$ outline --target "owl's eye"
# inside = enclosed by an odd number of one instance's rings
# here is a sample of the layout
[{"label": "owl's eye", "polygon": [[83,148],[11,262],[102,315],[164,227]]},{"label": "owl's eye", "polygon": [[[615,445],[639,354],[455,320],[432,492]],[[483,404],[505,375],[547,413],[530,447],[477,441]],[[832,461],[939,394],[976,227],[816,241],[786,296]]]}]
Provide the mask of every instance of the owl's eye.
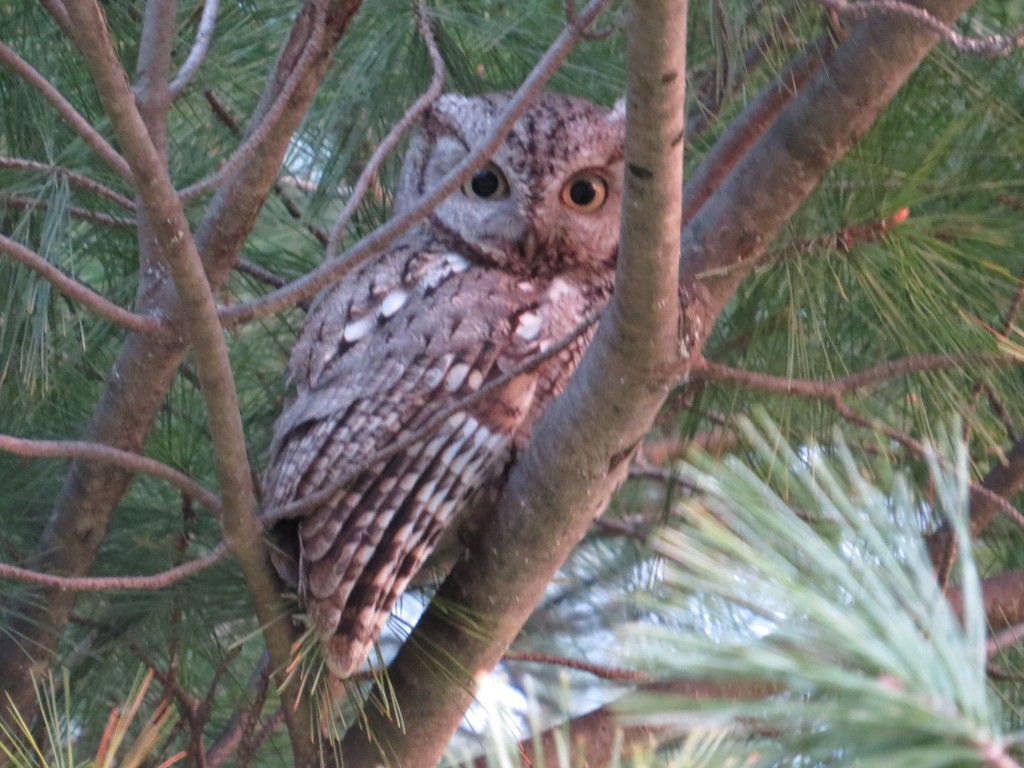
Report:
[{"label": "owl's eye", "polygon": [[507,197],[509,193],[508,183],[502,171],[493,163],[489,163],[474,173],[462,186],[463,193],[468,197],[486,200],[490,199]]},{"label": "owl's eye", "polygon": [[606,181],[599,175],[592,171],[583,171],[570,178],[563,187],[561,193],[561,201],[569,207],[583,213],[591,213],[600,209],[604,204],[607,197],[608,190]]}]

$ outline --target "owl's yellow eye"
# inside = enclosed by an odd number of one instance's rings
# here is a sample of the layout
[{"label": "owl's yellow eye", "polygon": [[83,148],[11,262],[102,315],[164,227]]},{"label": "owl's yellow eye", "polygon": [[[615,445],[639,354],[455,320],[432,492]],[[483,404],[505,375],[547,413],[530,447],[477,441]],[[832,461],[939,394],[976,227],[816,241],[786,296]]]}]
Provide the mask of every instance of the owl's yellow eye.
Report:
[{"label": "owl's yellow eye", "polygon": [[493,163],[489,163],[476,171],[462,186],[462,191],[467,197],[485,200],[508,197],[509,191],[508,183],[502,171]]},{"label": "owl's yellow eye", "polygon": [[561,200],[565,205],[582,213],[590,213],[595,212],[603,206],[607,198],[608,191],[607,182],[594,171],[583,171],[572,176],[564,185],[561,192]]}]

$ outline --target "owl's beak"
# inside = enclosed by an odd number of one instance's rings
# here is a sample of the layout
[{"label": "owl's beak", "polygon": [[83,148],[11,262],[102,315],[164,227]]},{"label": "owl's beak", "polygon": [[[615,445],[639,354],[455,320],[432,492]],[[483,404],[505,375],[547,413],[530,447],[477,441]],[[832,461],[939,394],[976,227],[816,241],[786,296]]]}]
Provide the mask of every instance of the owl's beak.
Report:
[{"label": "owl's beak", "polygon": [[522,243],[522,252],[524,263],[532,263],[537,247],[537,237],[535,232],[532,229],[527,231],[526,235]]}]

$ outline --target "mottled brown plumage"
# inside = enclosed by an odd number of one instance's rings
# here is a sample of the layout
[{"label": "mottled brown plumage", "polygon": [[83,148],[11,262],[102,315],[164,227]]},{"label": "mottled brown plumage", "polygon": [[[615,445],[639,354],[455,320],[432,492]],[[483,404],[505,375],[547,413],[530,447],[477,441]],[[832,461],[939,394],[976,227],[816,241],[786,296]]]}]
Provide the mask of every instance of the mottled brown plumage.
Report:
[{"label": "mottled brown plumage", "polygon": [[[520,119],[490,162],[380,259],[367,263],[319,296],[291,356],[289,374],[296,393],[278,421],[265,486],[265,506],[271,511],[320,490],[432,421],[439,413],[560,340],[606,303],[612,289],[621,197],[623,114],[567,97],[544,94]],[[345,678],[362,666],[391,608],[442,536],[470,523],[463,514],[482,488],[496,490],[543,409],[563,388],[592,334],[586,333],[560,353],[454,413],[421,440],[356,477],[326,503],[280,531],[279,570],[293,578],[324,646],[331,673]],[[426,116],[406,155],[395,212],[400,212],[428,191],[486,135],[508,97],[500,94],[480,97],[444,96]]]}]

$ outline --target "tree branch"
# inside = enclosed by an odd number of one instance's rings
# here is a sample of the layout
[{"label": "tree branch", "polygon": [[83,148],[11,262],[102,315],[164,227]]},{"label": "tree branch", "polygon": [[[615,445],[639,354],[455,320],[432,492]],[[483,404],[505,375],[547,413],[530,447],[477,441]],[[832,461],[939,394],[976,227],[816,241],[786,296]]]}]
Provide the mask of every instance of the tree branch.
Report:
[{"label": "tree branch", "polygon": [[[1009,504],[1006,500],[1024,491],[1024,439],[1018,439],[1005,455],[1005,462],[996,462],[979,484],[989,492],[985,495],[971,495],[970,526],[972,536],[980,536],[1000,512],[1004,511],[1004,504]],[[944,572],[951,564],[955,537],[949,524],[945,523],[928,537],[928,547],[933,563],[940,572]]]},{"label": "tree branch", "polygon": [[[985,483],[968,483],[972,505],[970,518],[972,536],[978,535],[981,529],[975,527],[983,522],[982,529],[1000,511],[1016,525],[1024,531],[1024,516],[1008,501],[1008,497],[1024,488],[1024,472],[1016,480],[1020,485],[1011,484],[1010,489],[1017,488],[1013,493],[994,490]],[[930,452],[923,443],[880,422],[857,413],[844,402],[840,396],[836,395],[829,401],[833,408],[848,421],[871,430],[877,431],[908,449],[921,458],[926,458]],[[929,547],[935,563],[933,546],[937,545],[938,531],[929,539]],[[976,505],[992,516],[982,520],[980,515],[974,511]],[[945,581],[949,563],[946,568],[937,568],[941,576],[940,581]],[[956,549],[947,546],[944,557],[949,558]]]},{"label": "tree branch", "polygon": [[194,43],[185,62],[174,79],[169,85],[168,89],[172,99],[177,98],[193,78],[204,60],[212,38],[219,8],[219,0],[204,0],[203,10]]},{"label": "tree branch", "polygon": [[[1019,569],[1002,572],[982,580],[982,596],[987,624],[993,629],[1007,628],[1024,622],[1024,570]],[[962,592],[959,586],[955,585],[946,588],[946,597],[956,614],[963,617],[963,601]]]},{"label": "tree branch", "polygon": [[[107,226],[127,228],[134,228],[136,223],[134,219],[109,215],[104,213],[80,206],[74,205],[66,205],[63,210],[72,218],[89,221]],[[14,196],[6,196],[0,195],[0,206],[21,210],[32,211],[36,209],[45,211],[51,207],[47,200]]]},{"label": "tree branch", "polygon": [[617,682],[642,683],[648,683],[653,682],[651,676],[635,670],[601,665],[561,656],[532,652],[521,651],[515,652],[511,651],[504,654],[503,661],[525,662],[558,666],[563,668],[586,672],[600,679]]},{"label": "tree branch", "polygon": [[[330,59],[329,53],[338,42],[360,5],[360,0],[328,0],[326,30],[321,46],[287,101],[288,106],[277,121],[272,124],[259,152],[251,156],[246,164],[221,186],[208,207],[195,237],[213,285],[219,285],[226,276],[278,176],[281,163],[294,131],[298,128],[323,78]],[[306,2],[298,16],[287,41],[269,78],[247,132],[252,132],[257,125],[268,125],[265,117],[291,78],[307,47],[317,12],[314,3]]]},{"label": "tree branch", "polygon": [[994,366],[1024,365],[1024,360],[998,353],[956,355],[943,354],[911,356],[877,365],[862,371],[833,379],[813,381],[774,376],[753,371],[738,369],[703,359],[691,365],[688,371],[693,378],[722,383],[729,383],[755,390],[820,399],[832,399],[842,394],[872,386],[894,378],[920,372],[958,369],[970,364]]},{"label": "tree branch", "polygon": [[773,123],[777,117],[828,59],[834,51],[835,44],[831,34],[825,33],[807,46],[802,54],[793,60],[746,107],[704,157],[696,170],[687,181],[684,191],[683,225],[688,224],[743,156]]},{"label": "tree branch", "polygon": [[[303,222],[303,213],[295,203],[290,198],[280,180],[276,180],[271,188],[288,213],[294,220],[302,222],[307,231],[317,239],[321,246],[326,247],[328,240],[326,232],[322,229],[308,222]],[[229,129],[234,135],[241,135],[242,131],[237,122],[226,107],[212,91],[206,90],[203,95],[217,119]],[[275,287],[279,288],[287,285],[288,281],[283,279]]]},{"label": "tree branch", "polygon": [[986,644],[986,656],[990,658],[1021,642],[1024,638],[1024,624],[1019,623],[992,635]]},{"label": "tree branch", "polygon": [[18,75],[29,85],[37,90],[56,110],[61,117],[100,157],[104,162],[130,184],[133,179],[127,162],[49,82],[9,47],[0,42],[0,64],[4,64]]},{"label": "tree branch", "polygon": [[440,97],[445,75],[445,65],[437,46],[433,30],[428,17],[425,0],[416,0],[417,25],[431,61],[433,72],[431,81],[427,89],[406,112],[375,150],[352,190],[350,196],[329,235],[325,259],[331,259],[336,255],[342,235],[358,205],[362,202],[371,181],[376,175],[382,162],[397,146],[401,139],[423,114]]},{"label": "tree branch", "polygon": [[[667,737],[678,736],[681,729],[672,727],[630,723],[628,718],[623,718],[622,702],[614,702],[550,728],[537,738],[522,742],[520,746],[523,765],[563,765],[563,744],[569,748],[569,764],[598,768],[618,765],[631,754],[633,745],[651,746],[656,745]],[[780,693],[779,685],[756,682],[725,683],[714,681],[697,681],[679,680],[656,683],[641,689],[698,701],[713,700],[761,700]],[[474,761],[475,768],[490,768],[488,756],[484,755]]]},{"label": "tree branch", "polygon": [[66,180],[71,184],[115,203],[128,210],[135,210],[135,203],[128,198],[89,177],[62,167],[27,159],[8,157],[0,157],[0,168],[36,171],[47,174],[51,174]]},{"label": "tree branch", "polygon": [[[371,705],[365,709],[365,731],[352,728],[342,743],[341,756],[346,764],[367,765],[381,761],[410,768],[435,765],[473,696],[479,678],[493,669],[521,628],[554,575],[625,476],[634,447],[649,428],[668,391],[669,372],[677,353],[676,277],[680,228],[687,3],[674,0],[639,0],[631,5],[623,231],[615,294],[594,339],[565,392],[549,408],[534,429],[530,445],[512,471],[497,511],[486,519],[466,558],[458,563],[387,671],[391,696],[401,710],[403,729]],[[468,633],[452,615],[455,605],[459,616],[475,616],[474,630]]]},{"label": "tree branch", "polygon": [[310,0],[315,11],[311,26],[311,33],[299,59],[272,105],[256,125],[252,127],[242,143],[214,174],[180,191],[179,196],[184,202],[215,188],[237,173],[251,158],[271,134],[287,108],[294,92],[305,78],[314,58],[321,53],[326,32],[325,22],[326,18],[326,0]]},{"label": "tree branch", "polygon": [[[680,296],[683,309],[683,347],[692,354],[701,348],[718,316],[746,274],[799,205],[808,197],[829,168],[867,131],[903,83],[937,41],[936,35],[905,19],[872,17],[857,25],[829,59],[828,69],[817,73],[733,167],[686,224],[682,240]],[[971,0],[929,0],[922,5],[939,19],[951,19],[971,5]]]},{"label": "tree branch", "polygon": [[81,304],[95,314],[123,328],[145,334],[155,334],[165,329],[163,323],[155,317],[140,315],[124,309],[112,303],[83,284],[66,275],[37,253],[4,235],[0,235],[0,251],[4,252],[36,273],[46,280],[65,296]]},{"label": "tree branch", "polygon": [[[244,695],[246,702],[239,701],[236,710],[208,750],[206,756],[206,761],[209,768],[217,768],[233,756],[237,768],[247,768],[250,763],[253,750],[253,733],[269,691],[270,676],[269,659],[265,653],[252,673]],[[264,726],[271,730],[283,721],[283,713],[278,709]]]},{"label": "tree branch", "polygon": [[206,554],[196,559],[159,573],[147,576],[83,577],[66,577],[47,574],[6,564],[0,563],[0,578],[6,578],[72,592],[93,591],[118,591],[137,590],[154,591],[164,589],[218,563],[228,552],[227,547],[222,541]]},{"label": "tree branch", "polygon": [[71,23],[63,4],[62,0],[40,0],[40,5],[44,7],[65,34],[70,38],[71,34]]},{"label": "tree branch", "polygon": [[[161,157],[135,104],[135,98],[114,48],[100,7],[89,0],[70,0],[67,10],[75,26],[76,43],[83,53],[99,95],[135,177],[140,203],[177,289],[181,314],[194,350],[203,396],[207,406],[209,431],[213,443],[216,472],[223,501],[219,518],[227,547],[239,563],[275,669],[284,670],[290,659],[291,638],[288,624],[277,619],[289,613],[280,598],[265,549],[262,526],[256,514],[256,503],[232,369],[209,283],[179,200]],[[290,708],[298,693],[281,676],[282,696],[289,714],[289,731],[296,760],[304,759],[311,745],[308,720]]]},{"label": "tree branch", "polygon": [[183,473],[167,465],[148,457],[102,444],[83,441],[59,441],[23,439],[0,433],[0,451],[26,457],[45,458],[85,458],[116,465],[136,474],[145,474],[164,480],[212,511],[218,511],[221,506],[220,499],[213,493]]},{"label": "tree branch", "polygon": [[990,57],[1004,56],[1024,45],[1024,31],[1009,35],[991,34],[979,39],[966,36],[957,32],[948,24],[937,18],[925,9],[900,0],[859,0],[854,4],[841,0],[814,0],[843,18],[855,19],[866,19],[873,15],[885,15],[908,19],[941,36],[942,40],[962,53]]},{"label": "tree branch", "polygon": [[234,269],[239,272],[246,274],[261,282],[279,289],[288,283],[287,279],[259,265],[245,259],[239,258],[234,265]]}]

